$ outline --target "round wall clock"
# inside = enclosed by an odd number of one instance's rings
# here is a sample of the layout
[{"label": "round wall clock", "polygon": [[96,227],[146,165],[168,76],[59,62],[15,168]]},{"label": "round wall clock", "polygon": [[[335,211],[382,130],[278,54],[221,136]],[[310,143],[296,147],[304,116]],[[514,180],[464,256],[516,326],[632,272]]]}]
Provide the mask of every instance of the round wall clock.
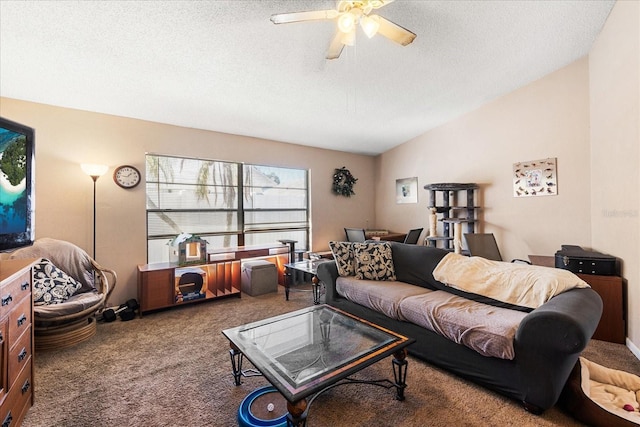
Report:
[{"label": "round wall clock", "polygon": [[116,184],[123,188],[128,189],[133,188],[139,184],[141,180],[141,175],[138,169],[132,166],[128,165],[124,165],[116,168],[113,175],[113,178]]}]

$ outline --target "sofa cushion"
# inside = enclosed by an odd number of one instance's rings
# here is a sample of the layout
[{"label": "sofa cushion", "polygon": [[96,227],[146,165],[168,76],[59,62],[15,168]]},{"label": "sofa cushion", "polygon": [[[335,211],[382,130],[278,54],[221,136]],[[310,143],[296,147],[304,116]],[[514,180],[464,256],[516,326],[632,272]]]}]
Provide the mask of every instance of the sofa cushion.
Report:
[{"label": "sofa cushion", "polygon": [[450,252],[445,250],[427,246],[411,245],[395,242],[391,242],[393,262],[397,280],[435,290],[445,286],[436,280],[433,276],[432,272],[445,255]]},{"label": "sofa cushion", "polygon": [[555,296],[561,293],[574,288],[586,288],[590,286],[574,274],[566,270],[554,268],[489,260],[481,257],[468,257],[450,252],[442,260],[433,272],[434,277],[448,286],[465,292],[483,296],[512,305],[534,309],[542,305]]},{"label": "sofa cushion", "polygon": [[354,266],[355,276],[357,279],[380,280],[396,280],[391,248],[390,244],[386,242],[378,242],[374,243],[353,243],[354,259]]},{"label": "sofa cushion", "polygon": [[350,276],[354,275],[354,260],[353,243],[349,242],[342,242],[330,241],[329,245],[337,266],[339,276]]},{"label": "sofa cushion", "polygon": [[401,282],[393,281],[360,280],[352,276],[350,277],[338,277],[336,281],[336,290],[339,295],[353,302],[384,314],[388,317],[395,319],[399,319],[399,304],[405,298],[430,292],[430,290]]},{"label": "sofa cushion", "polygon": [[514,344],[514,338],[520,322],[527,314],[522,312],[488,305],[473,301],[442,291],[434,291],[427,293],[405,298],[399,304],[399,314],[402,320],[408,321],[435,332],[459,344],[464,345],[485,356],[511,360],[515,358]]},{"label": "sofa cushion", "polygon": [[65,302],[81,288],[82,284],[74,279],[58,268],[48,259],[43,258],[33,266],[33,301],[36,306],[40,305],[59,304]]}]

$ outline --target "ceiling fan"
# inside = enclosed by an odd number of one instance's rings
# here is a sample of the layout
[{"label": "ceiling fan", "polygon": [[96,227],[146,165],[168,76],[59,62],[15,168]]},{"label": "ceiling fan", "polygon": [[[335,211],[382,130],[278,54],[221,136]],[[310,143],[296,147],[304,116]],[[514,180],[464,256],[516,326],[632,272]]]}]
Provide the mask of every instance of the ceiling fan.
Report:
[{"label": "ceiling fan", "polygon": [[394,0],[339,0],[335,9],[275,14],[271,16],[271,21],[275,24],[280,24],[316,20],[332,20],[337,22],[337,31],[330,44],[326,59],[338,59],[345,45],[352,46],[355,42],[355,36],[357,25],[361,26],[366,35],[371,38],[376,34],[380,34],[399,44],[405,46],[409,44],[416,38],[416,34],[378,15],[370,14],[373,10],[378,9],[392,2]]}]

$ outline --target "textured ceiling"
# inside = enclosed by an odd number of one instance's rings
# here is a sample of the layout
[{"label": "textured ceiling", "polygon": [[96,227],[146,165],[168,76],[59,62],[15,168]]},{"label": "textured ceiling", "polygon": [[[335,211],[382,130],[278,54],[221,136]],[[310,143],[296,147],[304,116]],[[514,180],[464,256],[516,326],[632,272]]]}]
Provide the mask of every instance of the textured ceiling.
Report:
[{"label": "textured ceiling", "polygon": [[355,47],[346,47],[340,59],[329,61],[324,58],[336,24],[320,21],[275,25],[268,19],[275,13],[335,8],[334,1],[0,1],[0,96],[184,126],[358,153],[378,154],[566,65],[588,53],[615,1],[420,1],[398,0],[379,9],[377,13],[417,34],[416,40],[405,48],[379,36],[369,39],[359,29]]}]

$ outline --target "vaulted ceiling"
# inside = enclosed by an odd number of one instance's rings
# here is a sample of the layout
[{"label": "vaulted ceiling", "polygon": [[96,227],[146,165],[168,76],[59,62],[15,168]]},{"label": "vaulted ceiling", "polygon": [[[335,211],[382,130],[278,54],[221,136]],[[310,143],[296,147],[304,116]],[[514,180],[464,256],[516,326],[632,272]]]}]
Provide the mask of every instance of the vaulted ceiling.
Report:
[{"label": "vaulted ceiling", "polygon": [[615,1],[528,0],[524,1],[426,1],[396,0],[375,12],[417,34],[415,42],[403,47],[379,35],[369,39],[359,30],[354,47],[346,47],[338,60],[324,59],[337,24],[329,20],[275,25],[269,19],[275,13],[336,8],[334,0],[267,1],[0,1],[0,96],[183,126],[365,154],[379,154],[587,55]]}]

